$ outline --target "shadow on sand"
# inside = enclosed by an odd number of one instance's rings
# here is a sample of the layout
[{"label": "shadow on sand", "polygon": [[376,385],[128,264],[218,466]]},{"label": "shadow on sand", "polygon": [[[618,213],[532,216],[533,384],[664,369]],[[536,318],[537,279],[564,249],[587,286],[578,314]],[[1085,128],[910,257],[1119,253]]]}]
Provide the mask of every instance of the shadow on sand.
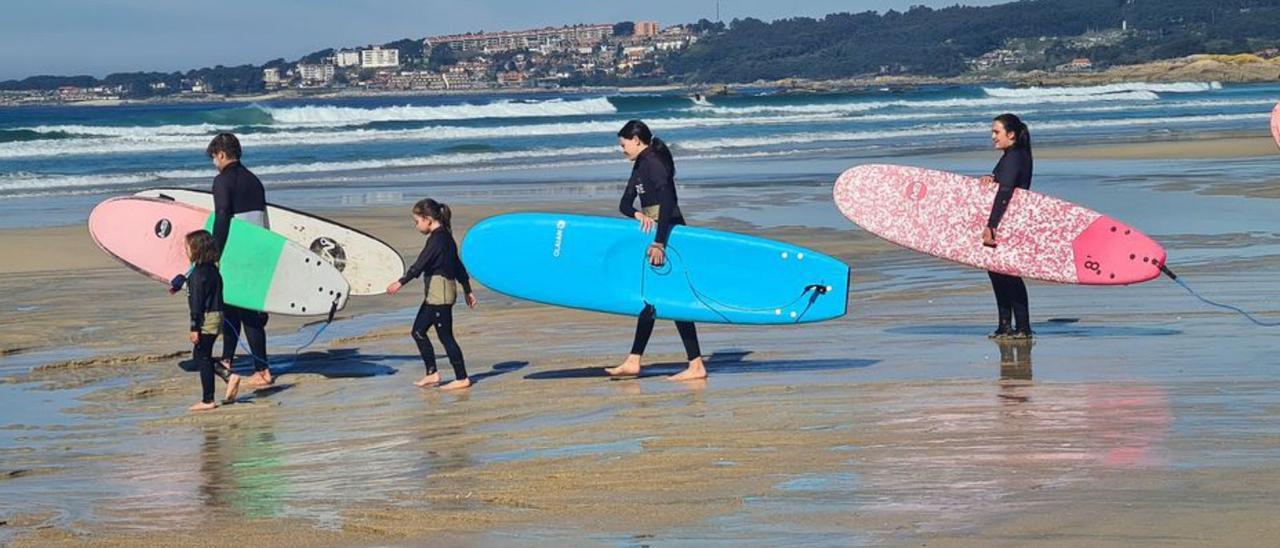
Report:
[{"label": "shadow on sand", "polygon": [[[880,360],[858,359],[771,360],[748,361],[744,360],[752,351],[723,351],[714,353],[706,357],[704,362],[709,375],[753,373],[784,373],[822,371],[863,368],[878,364]],[[531,373],[523,378],[536,380],[590,378],[609,378],[603,367],[584,367]],[[617,379],[631,379],[669,376],[687,368],[687,362],[663,362],[644,366],[638,376],[621,377]]]}]

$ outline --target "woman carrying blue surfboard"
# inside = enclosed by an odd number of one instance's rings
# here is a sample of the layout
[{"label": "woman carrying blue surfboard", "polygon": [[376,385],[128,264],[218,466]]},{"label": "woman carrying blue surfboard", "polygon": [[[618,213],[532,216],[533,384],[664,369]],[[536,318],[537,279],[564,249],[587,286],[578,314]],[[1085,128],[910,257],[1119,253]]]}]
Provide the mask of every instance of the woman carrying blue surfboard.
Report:
[{"label": "woman carrying blue surfboard", "polygon": [[[633,169],[620,202],[619,210],[624,216],[634,218],[639,222],[642,231],[655,233],[654,242],[646,249],[646,259],[654,266],[662,266],[666,261],[666,244],[674,226],[686,224],[679,207],[674,178],[675,168],[671,152],[662,140],[654,137],[649,127],[639,120],[630,120],[618,132],[618,141],[624,155],[633,162]],[[656,309],[647,302],[638,319],[631,352],[621,365],[605,369],[610,376],[633,376],[639,374],[643,355],[655,323]],[[669,378],[674,381],[686,381],[704,379],[707,375],[701,355],[694,322],[676,321],[676,326],[685,348],[689,365],[687,369]],[[637,210],[634,204],[638,197],[642,208]]]}]

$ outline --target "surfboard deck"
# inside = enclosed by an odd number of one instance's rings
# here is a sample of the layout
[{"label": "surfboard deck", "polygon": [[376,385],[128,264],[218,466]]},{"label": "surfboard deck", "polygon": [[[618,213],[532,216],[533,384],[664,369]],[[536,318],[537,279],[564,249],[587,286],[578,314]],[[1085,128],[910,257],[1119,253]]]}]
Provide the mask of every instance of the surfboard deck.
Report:
[{"label": "surfboard deck", "polygon": [[[268,203],[267,210],[270,230],[310,250],[335,267],[347,280],[351,288],[351,294],[357,296],[383,294],[387,285],[396,280],[404,273],[405,265],[399,253],[389,245],[375,237],[359,230],[334,221],[300,211]],[[167,199],[196,206],[209,211],[213,210],[213,196],[211,192],[177,188],[156,188],[137,192],[136,196]]]},{"label": "surfboard deck", "polygon": [[[337,270],[307,250],[280,235],[246,222],[233,219],[226,247],[219,265],[224,284],[224,301],[234,306],[252,310],[301,316],[327,314],[335,301],[339,309],[345,306],[349,291],[348,283]],[[185,234],[195,230],[212,228],[212,214],[206,210],[189,205],[166,200],[138,197],[118,197],[103,201],[91,212],[88,223],[91,236],[102,250],[131,268],[157,281],[168,284],[172,278],[189,270],[190,264],[185,252]]]},{"label": "surfboard deck", "polygon": [[997,248],[984,247],[981,239],[997,189],[995,185],[984,185],[976,179],[952,173],[905,166],[874,164],[854,167],[844,172],[837,180],[832,193],[838,208],[847,218],[880,238],[930,255],[990,271],[1053,282],[1093,285],[1123,285],[1143,282],[1158,277],[1167,255],[1160,245],[1136,229],[1090,209],[1032,191],[1016,190],[997,231]]},{"label": "surfboard deck", "polygon": [[470,274],[489,288],[521,299],[586,310],[636,316],[649,304],[654,305],[657,318],[712,323],[755,324],[807,323],[837,318],[846,314],[849,268],[839,260],[799,246],[743,235],[696,227],[676,226],[670,236],[666,264],[662,267],[649,266],[645,254],[654,234],[641,232],[637,222],[621,219],[554,213],[514,213],[487,218],[469,229],[462,244],[462,257]]}]

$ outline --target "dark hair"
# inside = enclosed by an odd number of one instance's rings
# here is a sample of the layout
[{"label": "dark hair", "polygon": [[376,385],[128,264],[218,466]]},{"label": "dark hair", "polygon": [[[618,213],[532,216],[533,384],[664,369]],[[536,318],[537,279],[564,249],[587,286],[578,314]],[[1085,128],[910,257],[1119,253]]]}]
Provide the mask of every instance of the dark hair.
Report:
[{"label": "dark hair", "polygon": [[241,157],[241,146],[237,138],[232,133],[224,132],[216,135],[210,142],[205,151],[207,156],[211,158],[216,154],[220,152],[225,153],[228,158],[232,160],[239,160]]},{"label": "dark hair", "polygon": [[188,233],[185,237],[185,242],[189,256],[193,264],[212,264],[217,262],[221,256],[212,234],[205,230],[197,230]]},{"label": "dark hair", "polygon": [[428,198],[417,201],[412,209],[413,213],[421,217],[434,219],[442,225],[446,232],[451,232],[451,210],[448,205],[436,201],[433,199]]},{"label": "dark hair", "polygon": [[629,139],[636,138],[651,148],[655,152],[665,165],[673,178],[675,174],[675,169],[673,157],[669,148],[661,139],[654,137],[649,127],[643,122],[639,120],[629,120],[617,133],[618,137]]},{"label": "dark hair", "polygon": [[1000,122],[1003,128],[1007,131],[1015,133],[1015,141],[1012,149],[1024,148],[1030,151],[1031,145],[1031,137],[1027,125],[1021,121],[1019,117],[1011,113],[1006,113],[995,117],[993,121]]}]

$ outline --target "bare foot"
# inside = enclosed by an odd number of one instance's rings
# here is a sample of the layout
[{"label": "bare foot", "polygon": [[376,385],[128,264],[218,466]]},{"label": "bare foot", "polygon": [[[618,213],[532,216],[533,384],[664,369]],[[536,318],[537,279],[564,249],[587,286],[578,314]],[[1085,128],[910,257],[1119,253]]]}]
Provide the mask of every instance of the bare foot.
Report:
[{"label": "bare foot", "polygon": [[217,407],[216,403],[211,402],[209,403],[200,402],[189,407],[188,410],[192,412],[198,412],[212,410]]},{"label": "bare foot", "polygon": [[236,399],[241,381],[241,377],[239,375],[232,373],[227,380],[227,386],[224,398],[224,403],[234,403],[235,399]]},{"label": "bare foot", "polygon": [[679,382],[706,379],[707,375],[702,359],[699,357],[689,362],[689,367],[685,370],[677,374],[668,377],[669,380]]},{"label": "bare foot", "polygon": [[470,379],[466,378],[467,379],[455,380],[450,382],[440,387],[440,390],[450,391],[451,390],[459,390],[468,388],[473,385]]},{"label": "bare foot", "polygon": [[247,382],[252,386],[264,386],[267,384],[261,374],[261,372],[255,372],[249,376]]},{"label": "bare foot", "polygon": [[264,369],[259,372],[263,381],[265,385],[270,385],[274,383],[274,378],[269,369]]},{"label": "bare foot", "polygon": [[416,386],[424,388],[437,385],[441,379],[439,372],[437,372],[425,376],[414,384]]},{"label": "bare foot", "polygon": [[609,376],[634,376],[639,375],[641,367],[641,355],[631,354],[624,361],[621,365],[604,369]]}]

